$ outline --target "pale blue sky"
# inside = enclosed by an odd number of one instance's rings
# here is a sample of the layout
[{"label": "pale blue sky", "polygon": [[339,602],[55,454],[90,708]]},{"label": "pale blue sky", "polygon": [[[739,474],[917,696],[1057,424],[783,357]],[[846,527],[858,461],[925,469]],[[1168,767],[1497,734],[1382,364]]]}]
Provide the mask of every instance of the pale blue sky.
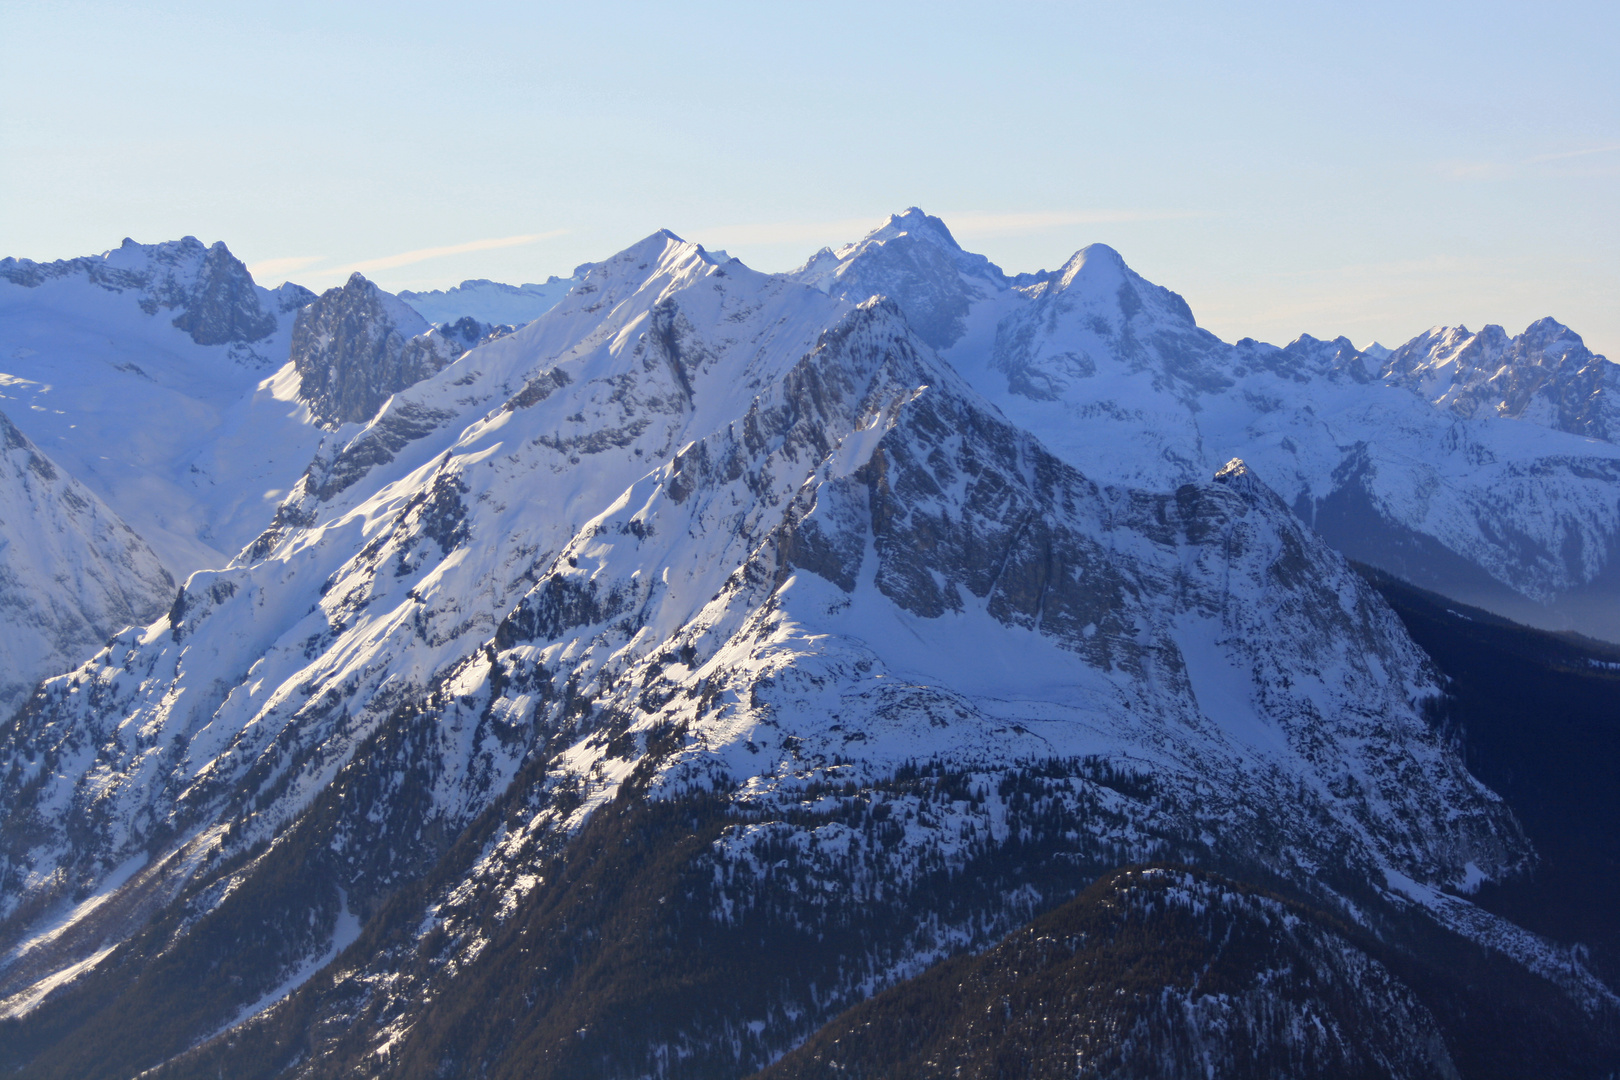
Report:
[{"label": "pale blue sky", "polygon": [[1055,266],[1086,242],[1107,241],[1145,276],[1184,293],[1202,323],[1223,336],[1287,341],[1301,332],[1397,343],[1436,323],[1503,323],[1512,333],[1550,313],[1620,360],[1620,3],[1451,3],[1057,4],[480,3],[0,3],[6,93],[0,108],[0,253],[47,259],[104,251],[122,239],[221,238],[265,279],[328,287],[357,265],[389,289],[446,285],[471,276],[532,281],[608,255],[661,226],[774,271],[859,234],[912,203],[946,219],[963,243],[1013,271]]}]

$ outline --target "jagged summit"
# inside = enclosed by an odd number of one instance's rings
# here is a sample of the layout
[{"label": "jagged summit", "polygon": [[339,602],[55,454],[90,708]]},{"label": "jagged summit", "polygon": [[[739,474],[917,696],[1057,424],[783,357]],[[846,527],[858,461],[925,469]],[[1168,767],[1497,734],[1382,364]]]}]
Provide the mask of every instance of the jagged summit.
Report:
[{"label": "jagged summit", "polygon": [[[965,272],[921,211],[896,216],[866,239],[818,256],[792,275],[848,300],[879,292],[894,297],[919,333],[1016,422],[1036,432],[1065,459],[1101,480],[1164,489],[1203,479],[1235,453],[1260,466],[1281,499],[1357,557],[1463,600],[1536,625],[1620,638],[1619,598],[1610,567],[1620,566],[1620,520],[1614,512],[1620,468],[1620,382],[1615,368],[1556,320],[1541,319],[1515,338],[1496,326],[1480,331],[1439,327],[1394,350],[1302,335],[1283,348],[1247,339],[1231,346],[1199,327],[1184,297],[1142,278],[1107,244],[1085,247],[1057,270],[997,283]],[[1600,583],[1605,599],[1576,597],[1587,583]]]},{"label": "jagged summit", "polygon": [[850,303],[858,303],[873,295],[889,295],[900,303],[917,334],[931,345],[942,350],[960,338],[966,327],[966,315],[975,302],[1006,288],[1011,283],[1004,273],[984,256],[963,251],[942,221],[914,207],[891,218],[861,240],[832,251],[824,250],[787,277],[816,287]]},{"label": "jagged summit", "polygon": [[1440,407],[1466,419],[1488,413],[1532,422],[1574,434],[1613,442],[1620,437],[1620,367],[1588,349],[1578,334],[1549,316],[1533,323],[1518,336],[1511,336],[1499,325],[1488,325],[1476,333],[1464,327],[1436,327],[1390,353],[1381,366],[1384,377],[1415,392]]},{"label": "jagged summit", "polygon": [[891,214],[884,224],[875,229],[863,240],[846,245],[840,250],[840,254],[854,249],[860,244],[869,242],[884,243],[902,236],[910,236],[928,241],[948,250],[966,253],[956,240],[943,220],[928,214],[920,208],[913,206],[900,213]]},{"label": "jagged summit", "polygon": [[489,327],[469,317],[433,327],[405,301],[382,290],[356,271],[343,286],[331,289],[299,311],[290,344],[290,361],[299,378],[299,398],[308,404],[317,423],[327,427],[370,421],[388,398],[440,370],[473,345],[511,332],[511,326]]}]

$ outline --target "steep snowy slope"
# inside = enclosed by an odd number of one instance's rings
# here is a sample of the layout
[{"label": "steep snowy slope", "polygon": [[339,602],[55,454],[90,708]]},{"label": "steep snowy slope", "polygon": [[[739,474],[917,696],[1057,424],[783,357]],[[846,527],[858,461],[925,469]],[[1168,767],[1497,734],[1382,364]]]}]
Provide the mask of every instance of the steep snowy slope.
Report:
[{"label": "steep snowy slope", "polygon": [[[983,945],[1115,865],[1158,857],[1205,863],[1275,882],[1372,926],[1422,924],[1509,956],[1576,1015],[1607,1016],[1616,999],[1577,962],[1455,895],[1525,866],[1530,850],[1502,802],[1472,779],[1424,718],[1438,678],[1377,595],[1240,461],[1167,492],[1100,486],[1001,415],[935,355],[894,302],[851,303],[659,234],[594,267],[555,309],[516,333],[478,346],[390,400],[368,424],[332,432],[263,535],[229,568],[193,576],[169,613],[45,688],[6,729],[0,807],[0,982],[14,1062],[45,1074],[123,1075],[175,1057],[172,1075],[327,1074],[729,1075],[765,1064],[848,1004],[960,948]],[[690,970],[704,991],[647,977]]]},{"label": "steep snowy slope", "polygon": [[1573,332],[1546,318],[1511,340],[1500,328],[1433,330],[1391,353],[1305,337],[1282,349],[1248,340],[1230,346],[1198,327],[1184,299],[1139,277],[1109,247],[1093,244],[1057,271],[1010,280],[959,248],[939,221],[912,209],[836,255],[825,253],[793,275],[855,302],[874,292],[897,297],[910,318],[909,296],[949,362],[1016,423],[1035,432],[1065,460],[1100,480],[1167,490],[1203,476],[1233,455],[1246,459],[1307,520],[1343,551],[1424,585],[1530,624],[1620,639],[1620,448],[1613,444],[1616,366],[1588,351]]},{"label": "steep snowy slope", "polygon": [[100,499],[62,472],[0,412],[0,633],[0,715],[9,715],[43,678],[77,666],[99,649],[110,635],[126,626],[145,623],[158,616],[174,598],[175,583],[154,554]]},{"label": "steep snowy slope", "polygon": [[568,278],[551,276],[543,283],[527,283],[515,286],[483,279],[467,280],[446,290],[403,291],[397,295],[430,323],[456,322],[469,317],[484,323],[523,326],[549,311],[581,280],[589,267],[581,266]]}]

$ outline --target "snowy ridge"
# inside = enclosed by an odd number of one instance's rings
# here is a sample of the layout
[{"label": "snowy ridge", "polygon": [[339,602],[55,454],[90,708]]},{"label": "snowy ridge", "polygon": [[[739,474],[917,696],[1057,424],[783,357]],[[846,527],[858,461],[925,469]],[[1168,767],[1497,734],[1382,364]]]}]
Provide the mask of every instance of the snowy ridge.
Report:
[{"label": "snowy ridge", "polygon": [[891,218],[866,238],[833,251],[824,249],[788,277],[854,303],[876,294],[887,295],[900,304],[914,330],[929,344],[941,349],[960,336],[963,321],[973,304],[1012,284],[1001,271],[983,257],[962,250],[943,222],[914,207]]},{"label": "snowy ridge", "polygon": [[58,464],[109,504],[157,553],[177,580],[202,566],[221,566],[258,531],[319,438],[292,386],[275,376],[287,360],[295,312],[314,295],[290,283],[273,292],[254,285],[245,268],[220,243],[208,248],[191,238],[159,246],[127,243],[98,257],[45,264],[0,259],[0,402],[22,431]]},{"label": "snowy ridge", "polygon": [[543,283],[527,283],[515,286],[482,279],[467,280],[446,290],[403,291],[397,296],[430,323],[457,322],[466,317],[488,324],[525,325],[549,311],[582,279],[589,268],[588,264],[580,267],[568,278],[552,276]]},{"label": "snowy ridge", "polygon": [[[662,234],[625,253],[576,294],[577,302],[518,334],[469,353],[433,380],[457,388],[464,401],[463,423],[445,426],[453,452],[413,447],[318,509],[324,521],[281,540],[273,558],[194,575],[166,620],[116,640],[99,664],[53,683],[16,728],[35,745],[55,748],[35,766],[53,770],[35,805],[78,806],[96,842],[54,850],[48,845],[9,863],[10,873],[49,893],[95,880],[145,836],[135,823],[156,814],[180,828],[248,777],[281,785],[287,793],[241,834],[266,837],[300,810],[379,720],[435,680],[457,684],[454,662],[474,652],[557,549],[619,490],[689,441],[690,383],[711,349],[682,337],[690,329],[659,297],[673,282],[702,281],[692,301],[712,305],[704,323],[731,328],[712,304],[752,314],[758,339],[723,338],[713,348],[742,354],[740,367],[755,366],[747,355],[785,333],[806,348],[830,305],[819,295],[749,273],[741,297],[718,288],[724,277],[697,247]],[[444,812],[472,816],[514,766],[511,761],[480,764],[477,732],[472,743],[448,749],[473,758],[457,768],[495,773],[445,781]],[[529,498],[533,474],[568,474],[584,453],[597,459],[555,503],[536,505]],[[551,401],[523,393],[536,354],[548,358],[541,370],[581,370]],[[721,416],[750,393],[728,371],[709,380],[722,393],[708,405]],[[588,412],[593,422],[577,442],[555,435]],[[308,764],[283,777],[288,751]],[[40,821],[48,829],[65,822],[52,812]]]},{"label": "snowy ridge", "polygon": [[1589,352],[1578,335],[1552,318],[1543,318],[1512,338],[1494,324],[1473,335],[1463,327],[1435,328],[1395,350],[1384,362],[1384,377],[1465,418],[1487,411],[1577,435],[1614,442],[1620,434],[1620,369],[1605,358]]}]

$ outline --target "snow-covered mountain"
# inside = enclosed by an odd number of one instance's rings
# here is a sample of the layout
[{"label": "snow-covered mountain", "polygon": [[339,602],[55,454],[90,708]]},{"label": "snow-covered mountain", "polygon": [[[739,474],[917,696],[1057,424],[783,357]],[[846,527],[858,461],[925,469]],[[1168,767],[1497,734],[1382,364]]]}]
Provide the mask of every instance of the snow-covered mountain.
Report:
[{"label": "snow-covered mountain", "polygon": [[96,496],[53,464],[0,412],[0,622],[5,642],[0,651],[0,715],[8,715],[30,694],[41,679],[78,666],[98,650],[112,634],[129,625],[143,625],[160,615],[174,599],[175,583],[154,553]]},{"label": "snow-covered mountain", "polygon": [[[765,275],[662,232],[591,268],[556,307],[515,333],[483,341],[404,389],[365,381],[395,369],[411,328],[385,300],[363,334],[344,331],[341,312],[376,300],[355,281],[300,316],[328,423],[344,420],[350,384],[386,401],[371,419],[331,430],[265,530],[229,566],[193,574],[168,612],[42,688],[0,733],[0,1001],[31,1069],[118,1076],[170,1061],[170,1075],[240,1074],[735,1075],[767,1064],[847,1006],[957,950],[982,947],[1122,863],[1190,862],[1286,890],[1384,942],[1436,941],[1545,987],[1560,1025],[1608,1037],[1620,1000],[1573,955],[1470,903],[1467,893],[1529,867],[1535,856],[1503,801],[1471,777],[1433,720],[1441,678],[1384,602],[1272,487],[1267,469],[1177,439],[1247,391],[1292,379],[1369,387],[1304,347],[1225,346],[1196,328],[1180,299],[1137,280],[1110,250],[1088,248],[1059,273],[1015,280],[954,248],[942,226],[896,218],[861,245],[820,256],[796,276]],[[1132,474],[1125,439],[1152,436],[1152,459]],[[1434,414],[1431,401],[1378,383],[1380,392]],[[1074,386],[1109,388],[1112,404],[1082,401]],[[327,350],[364,359],[342,380]],[[1095,405],[1096,433],[1072,422]]]},{"label": "snow-covered mountain", "polygon": [[1462,600],[1531,624],[1620,640],[1620,447],[1609,441],[1619,404],[1616,365],[1587,351],[1575,333],[1547,318],[1512,339],[1501,330],[1436,329],[1391,352],[1302,337],[1283,349],[1246,339],[1231,346],[1199,327],[1183,298],[1138,276],[1111,248],[1093,244],[1054,272],[1011,278],[959,248],[942,222],[915,209],[895,217],[861,243],[818,256],[792,276],[854,301],[876,292],[895,297],[918,319],[948,362],[1016,424],[1033,431],[1059,456],[1099,480],[1166,490],[1198,480],[1233,456],[1243,457],[1306,520],[1345,553]]},{"label": "snow-covered mountain", "polygon": [[515,286],[484,279],[470,279],[446,290],[402,291],[398,297],[430,323],[453,323],[467,317],[488,324],[523,326],[549,311],[583,278],[589,266],[581,266],[568,278],[551,276],[543,283],[527,283]]}]

